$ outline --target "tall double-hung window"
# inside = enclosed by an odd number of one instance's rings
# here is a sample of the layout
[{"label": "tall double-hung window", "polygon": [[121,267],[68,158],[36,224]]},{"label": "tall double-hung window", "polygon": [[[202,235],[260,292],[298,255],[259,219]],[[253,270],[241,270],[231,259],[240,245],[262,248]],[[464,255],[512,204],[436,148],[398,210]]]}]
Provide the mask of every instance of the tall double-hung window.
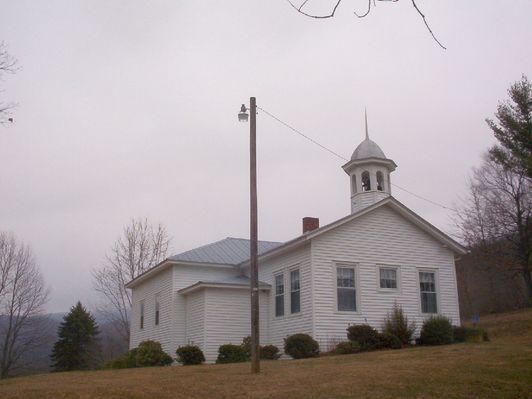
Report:
[{"label": "tall double-hung window", "polygon": [[436,278],[436,272],[420,271],[419,274],[420,294],[421,304],[421,309],[422,313],[437,313],[437,301]]},{"label": "tall double-hung window", "polygon": [[292,314],[300,312],[300,274],[299,270],[294,270],[290,272],[290,290],[291,288],[290,297],[290,305]]},{"label": "tall double-hung window", "polygon": [[144,327],[144,321],[145,303],[143,299],[140,303],[140,329],[143,329]]},{"label": "tall double-hung window", "polygon": [[284,316],[284,274],[279,274],[275,276],[275,317]]},{"label": "tall double-hung window", "polygon": [[353,267],[338,266],[336,269],[337,283],[337,307],[338,311],[356,311],[357,309],[356,295],[355,268]]}]

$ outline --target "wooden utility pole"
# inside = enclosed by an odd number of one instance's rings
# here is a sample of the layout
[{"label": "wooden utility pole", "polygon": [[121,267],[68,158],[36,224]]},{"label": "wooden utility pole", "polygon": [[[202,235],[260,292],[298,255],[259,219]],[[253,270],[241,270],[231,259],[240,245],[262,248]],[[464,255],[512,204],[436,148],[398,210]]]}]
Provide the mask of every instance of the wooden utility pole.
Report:
[{"label": "wooden utility pole", "polygon": [[256,160],[256,98],[251,96],[250,101],[250,268],[251,302],[251,369],[252,373],[260,373],[259,332],[259,301],[258,278],[258,228],[257,205],[257,183]]}]

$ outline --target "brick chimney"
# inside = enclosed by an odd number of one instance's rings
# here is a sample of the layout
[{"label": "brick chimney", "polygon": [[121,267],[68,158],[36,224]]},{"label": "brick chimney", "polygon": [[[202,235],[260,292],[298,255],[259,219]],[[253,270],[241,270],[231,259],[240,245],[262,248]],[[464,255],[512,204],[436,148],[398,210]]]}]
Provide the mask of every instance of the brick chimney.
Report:
[{"label": "brick chimney", "polygon": [[307,233],[316,229],[319,228],[319,218],[309,217],[304,217],[302,220],[303,230],[303,234]]}]

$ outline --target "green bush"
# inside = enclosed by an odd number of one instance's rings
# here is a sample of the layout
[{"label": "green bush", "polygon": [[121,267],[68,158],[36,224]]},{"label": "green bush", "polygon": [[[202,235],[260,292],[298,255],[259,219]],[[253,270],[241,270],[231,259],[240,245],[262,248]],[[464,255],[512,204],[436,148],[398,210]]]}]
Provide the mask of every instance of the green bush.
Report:
[{"label": "green bush", "polygon": [[216,363],[223,364],[227,363],[244,362],[250,359],[246,350],[243,345],[224,344],[219,347]]},{"label": "green bush", "polygon": [[453,326],[453,338],[454,342],[475,342],[490,341],[486,331],[482,329],[478,328],[471,328],[462,326],[458,327],[459,326]]},{"label": "green bush", "polygon": [[186,346],[178,347],[176,351],[177,358],[176,360],[180,363],[184,365],[197,365],[202,363],[206,360],[202,351],[198,346],[192,345],[188,345]]},{"label": "green bush", "polygon": [[295,359],[315,357],[319,355],[319,346],[318,342],[313,339],[310,335],[304,334],[294,334],[284,339],[284,349],[285,353],[289,355]]},{"label": "green bush", "polygon": [[103,367],[105,369],[123,369],[128,368],[125,356],[120,358],[114,359],[107,362]]},{"label": "green bush", "polygon": [[160,343],[155,341],[150,340],[146,340],[141,342],[138,347],[136,353],[136,367],[165,366],[173,363],[173,359],[165,352],[163,351]]},{"label": "green bush", "polygon": [[348,327],[347,332],[347,336],[350,341],[355,341],[359,344],[362,351],[377,349],[380,343],[379,338],[379,334],[377,330],[366,324],[361,325],[353,325]]},{"label": "green bush", "polygon": [[393,335],[400,339],[403,344],[409,344],[412,340],[413,336],[415,332],[416,326],[415,322],[409,322],[407,317],[404,313],[400,305],[396,303],[391,311],[387,315],[384,320],[383,327],[383,332],[389,334]]},{"label": "green bush", "polygon": [[260,346],[260,358],[264,360],[276,360],[281,356],[279,353],[279,348],[273,345],[268,345],[264,346]]},{"label": "green bush", "polygon": [[394,349],[400,349],[404,346],[403,345],[402,341],[396,336],[392,334],[388,333],[384,332],[386,333],[379,334],[378,339],[379,337],[379,348]]},{"label": "green bush", "polygon": [[361,348],[359,343],[355,341],[344,341],[346,342],[341,342],[337,344],[334,350],[334,353],[340,355],[351,354],[355,353],[360,352]]},{"label": "green bush", "polygon": [[124,360],[126,368],[132,368],[137,367],[137,356],[138,348],[134,348],[130,350],[129,350],[124,357]]},{"label": "green bush", "polygon": [[438,345],[449,344],[453,342],[453,328],[451,322],[448,317],[443,316],[439,315],[437,316],[433,316],[426,320],[423,324],[420,337],[422,345]]}]

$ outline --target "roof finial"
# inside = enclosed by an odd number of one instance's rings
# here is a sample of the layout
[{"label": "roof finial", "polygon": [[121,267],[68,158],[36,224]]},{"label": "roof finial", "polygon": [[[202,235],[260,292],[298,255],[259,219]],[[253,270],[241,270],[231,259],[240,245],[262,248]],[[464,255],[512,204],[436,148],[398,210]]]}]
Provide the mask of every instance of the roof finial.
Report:
[{"label": "roof finial", "polygon": [[367,110],[365,106],[365,130],[366,140],[369,140],[368,126],[367,117]]}]

